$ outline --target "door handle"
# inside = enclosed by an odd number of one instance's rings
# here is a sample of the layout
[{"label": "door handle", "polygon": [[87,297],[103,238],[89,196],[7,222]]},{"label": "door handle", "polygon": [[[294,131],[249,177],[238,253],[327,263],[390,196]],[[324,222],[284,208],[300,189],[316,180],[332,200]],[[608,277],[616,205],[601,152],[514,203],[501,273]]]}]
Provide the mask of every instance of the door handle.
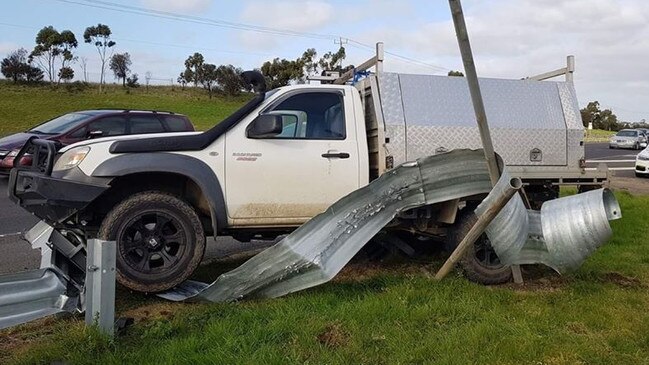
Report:
[{"label": "door handle", "polygon": [[350,154],[345,152],[335,152],[331,151],[320,155],[324,158],[335,158],[346,159],[350,157]]}]

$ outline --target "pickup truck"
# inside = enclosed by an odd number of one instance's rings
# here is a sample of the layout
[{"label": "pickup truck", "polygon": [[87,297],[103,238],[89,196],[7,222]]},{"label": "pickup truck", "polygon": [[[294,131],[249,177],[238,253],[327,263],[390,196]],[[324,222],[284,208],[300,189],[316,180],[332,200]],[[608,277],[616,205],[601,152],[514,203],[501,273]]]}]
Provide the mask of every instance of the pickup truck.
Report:
[{"label": "pickup truck", "polygon": [[[108,137],[76,143],[57,152],[48,141],[32,138],[18,155],[33,154],[33,166],[17,166],[10,172],[9,195],[15,202],[53,226],[57,235],[55,245],[64,239],[66,247],[81,247],[92,237],[117,241],[117,278],[121,284],[136,291],[159,292],[172,288],[188,278],[202,261],[207,236],[228,235],[243,241],[256,237],[270,238],[292,231],[337,201],[403,162],[457,148],[480,148],[478,133],[472,117],[466,82],[462,77],[419,76],[383,73],[377,66],[377,72],[351,85],[338,78],[329,84],[299,84],[266,91],[263,75],[248,71],[241,76],[252,85],[257,95],[237,111],[205,132],[177,133],[159,135]],[[525,183],[530,206],[556,197],[559,184],[569,184],[592,188],[606,183],[606,173],[583,171],[583,131],[572,83],[525,80],[482,80],[495,148],[514,175],[518,174]],[[471,226],[472,210],[484,197],[473,198],[404,212],[385,228],[411,240],[435,239],[455,245]],[[486,283],[508,281],[510,270],[499,263],[487,239],[482,237],[462,264],[471,279]],[[68,248],[57,253],[79,251]]]}]

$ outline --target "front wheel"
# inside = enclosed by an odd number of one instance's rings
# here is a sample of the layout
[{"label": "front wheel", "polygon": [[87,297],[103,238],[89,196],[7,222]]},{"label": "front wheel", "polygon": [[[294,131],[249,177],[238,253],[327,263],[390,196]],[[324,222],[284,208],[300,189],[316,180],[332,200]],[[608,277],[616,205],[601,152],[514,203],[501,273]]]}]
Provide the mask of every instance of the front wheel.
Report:
[{"label": "front wheel", "polygon": [[175,196],[163,192],[151,191],[136,194],[115,206],[102,222],[98,237],[105,240],[117,241],[117,281],[129,289],[141,292],[160,292],[176,286],[188,278],[200,264],[205,250],[205,237],[202,225],[196,212],[189,204]]},{"label": "front wheel", "polygon": [[[469,248],[460,261],[464,274],[471,281],[487,285],[502,284],[510,281],[512,275],[510,267],[502,264],[491,245],[490,241],[486,234],[482,234],[474,244],[473,247]],[[477,220],[477,216],[472,212],[461,212],[455,225],[449,234],[447,248],[451,251],[455,249],[473,226]]]}]

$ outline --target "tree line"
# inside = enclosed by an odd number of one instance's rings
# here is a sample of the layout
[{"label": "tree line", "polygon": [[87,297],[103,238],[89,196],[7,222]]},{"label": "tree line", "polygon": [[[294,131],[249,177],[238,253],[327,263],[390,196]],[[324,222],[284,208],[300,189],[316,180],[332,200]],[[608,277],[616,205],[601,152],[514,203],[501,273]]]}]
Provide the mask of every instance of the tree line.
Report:
[{"label": "tree line", "polygon": [[[35,38],[35,46],[31,52],[21,48],[11,53],[0,62],[0,70],[4,76],[15,83],[22,82],[37,82],[47,80],[51,84],[58,84],[72,80],[75,74],[72,63],[79,61],[84,73],[84,81],[87,82],[86,69],[86,59],[77,57],[74,52],[79,47],[79,42],[73,32],[69,30],[59,31],[52,26],[45,26],[37,34]],[[105,81],[107,65],[117,79],[121,79],[124,86],[137,86],[137,74],[130,74],[131,61],[129,53],[112,53],[116,43],[111,37],[112,32],[109,26],[100,23],[86,28],[83,34],[83,42],[92,46],[97,50],[100,60],[100,91]]]},{"label": "tree line", "polygon": [[[321,73],[326,70],[342,72],[353,69],[353,65],[342,66],[346,55],[344,47],[340,47],[336,52],[327,52],[318,59],[316,50],[312,48],[307,49],[301,56],[293,60],[276,58],[265,62],[257,70],[263,74],[268,88],[275,88],[288,85],[292,83],[305,83],[307,76]],[[231,65],[217,65],[206,62],[204,57],[201,53],[197,52],[188,57],[184,63],[185,69],[179,74],[177,81],[183,88],[188,85],[201,86],[206,89],[210,97],[215,91],[230,96],[238,95],[243,91],[249,91],[249,85],[244,84],[239,76],[243,70],[239,67]]]}]

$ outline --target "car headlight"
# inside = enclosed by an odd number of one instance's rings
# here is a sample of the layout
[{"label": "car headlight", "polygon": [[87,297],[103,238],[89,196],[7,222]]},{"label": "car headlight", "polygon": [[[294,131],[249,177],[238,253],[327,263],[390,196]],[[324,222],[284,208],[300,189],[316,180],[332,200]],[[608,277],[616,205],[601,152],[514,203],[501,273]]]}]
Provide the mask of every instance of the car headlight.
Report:
[{"label": "car headlight", "polygon": [[6,158],[7,157],[13,157],[17,156],[18,152],[19,154],[20,149],[15,149],[11,151],[7,154]]},{"label": "car headlight", "polygon": [[649,160],[649,155],[645,155],[639,154],[637,157],[638,160]]},{"label": "car headlight", "polygon": [[58,171],[70,169],[75,167],[81,163],[90,151],[90,147],[85,146],[74,148],[69,150],[64,153],[60,157],[56,162],[53,170]]}]

